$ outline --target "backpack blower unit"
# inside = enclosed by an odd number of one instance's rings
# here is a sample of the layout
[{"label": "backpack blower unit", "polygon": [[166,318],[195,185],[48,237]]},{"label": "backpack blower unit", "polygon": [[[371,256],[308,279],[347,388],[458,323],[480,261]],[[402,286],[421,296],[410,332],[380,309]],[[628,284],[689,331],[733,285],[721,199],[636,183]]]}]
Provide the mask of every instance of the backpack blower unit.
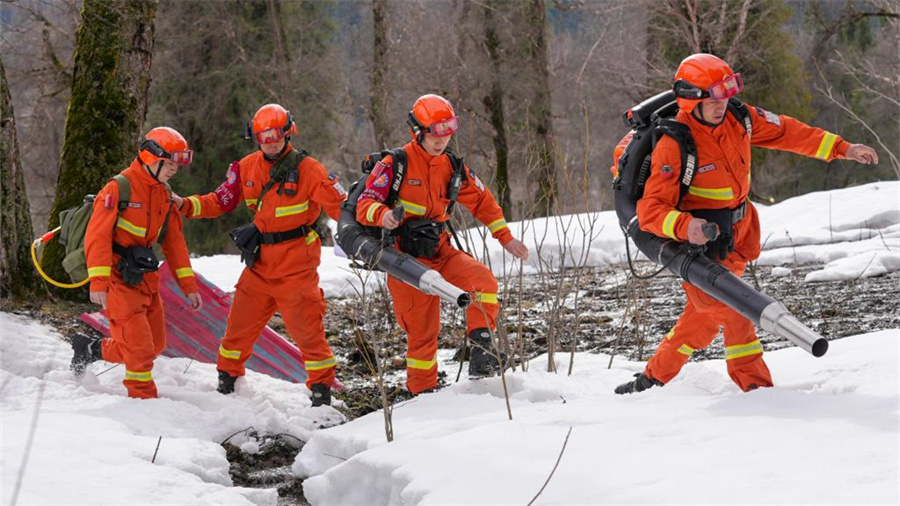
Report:
[{"label": "backpack blower unit", "polygon": [[[677,275],[769,332],[783,337],[816,357],[824,356],[828,348],[828,341],[795,318],[783,304],[771,297],[756,290],[721,264],[714,262],[695,248],[677,241],[661,237],[641,230],[636,212],[637,201],[643,196],[644,185],[650,174],[650,157],[658,136],[669,132],[661,132],[660,123],[672,118],[677,111],[675,96],[670,90],[650,98],[625,112],[623,118],[626,127],[632,130],[631,139],[617,163],[617,173],[613,182],[616,213],[623,231],[646,257]],[[690,139],[687,148],[677,137],[682,150],[681,184],[689,186],[693,168],[697,158],[690,160]],[[743,120],[739,115],[741,109],[747,107],[733,98],[728,110]]]}]

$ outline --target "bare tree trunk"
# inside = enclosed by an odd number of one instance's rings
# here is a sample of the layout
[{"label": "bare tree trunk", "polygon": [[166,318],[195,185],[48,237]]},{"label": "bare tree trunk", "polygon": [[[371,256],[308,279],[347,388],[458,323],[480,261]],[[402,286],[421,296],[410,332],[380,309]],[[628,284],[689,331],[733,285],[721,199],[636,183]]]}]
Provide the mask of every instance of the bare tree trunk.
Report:
[{"label": "bare tree trunk", "polygon": [[275,52],[275,56],[284,67],[277,74],[279,88],[277,97],[275,97],[278,102],[282,102],[290,86],[290,59],[289,52],[286,46],[286,38],[280,1],[276,0],[268,0],[267,5],[272,31],[273,41]]},{"label": "bare tree trunk", "polygon": [[0,113],[0,193],[0,231],[0,299],[15,298],[21,300],[47,293],[31,265],[29,248],[33,233],[28,200],[26,196],[24,178],[20,161],[15,121],[12,104],[3,61],[0,58],[0,98],[2,102]]},{"label": "bare tree trunk", "polygon": [[488,112],[491,125],[494,131],[493,140],[497,164],[496,171],[497,201],[508,218],[512,216],[508,170],[508,149],[503,104],[503,78],[500,53],[500,41],[497,31],[495,12],[497,6],[496,2],[488,1],[483,5],[484,41],[489,57],[491,72],[491,86],[490,93],[483,98],[483,103]]},{"label": "bare tree trunk", "polygon": [[535,87],[529,115],[529,125],[533,133],[533,153],[536,159],[538,192],[536,198],[537,203],[535,211],[538,216],[548,216],[552,211],[556,197],[556,167],[553,149],[553,136],[551,98],[549,83],[550,79],[548,61],[548,45],[546,35],[546,12],[543,0],[530,0],[527,9],[525,29],[528,33],[531,60],[534,66],[534,81]]},{"label": "bare tree trunk", "polygon": [[387,55],[389,46],[387,17],[387,0],[372,0],[373,26],[373,54],[370,97],[371,105],[370,115],[374,130],[375,144],[380,148],[387,147],[390,131],[387,119],[387,108],[388,94],[385,81],[385,77],[387,73]]},{"label": "bare tree trunk", "polygon": [[[59,225],[59,212],[81,203],[85,193],[96,193],[109,178],[125,168],[136,155],[146,113],[154,35],[154,21],[157,5],[156,0],[84,0],[82,14],[82,23],[77,35],[73,78],[55,199],[48,225],[49,230]],[[50,241],[41,260],[44,270],[57,279],[66,279],[60,264],[64,251],[56,241]]]}]

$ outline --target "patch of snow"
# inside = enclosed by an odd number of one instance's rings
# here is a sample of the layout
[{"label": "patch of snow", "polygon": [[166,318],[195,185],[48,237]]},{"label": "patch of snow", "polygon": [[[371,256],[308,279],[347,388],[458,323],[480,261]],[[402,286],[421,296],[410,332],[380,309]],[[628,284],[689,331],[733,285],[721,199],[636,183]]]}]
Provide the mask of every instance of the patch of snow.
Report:
[{"label": "patch of snow", "polygon": [[788,268],[782,267],[774,267],[771,272],[772,277],[782,277],[791,276],[792,270]]},{"label": "patch of snow", "polygon": [[[743,394],[729,379],[723,359],[687,364],[681,374],[664,387],[629,396],[613,395],[613,388],[644,368],[644,364],[617,359],[607,370],[608,355],[576,354],[573,375],[545,373],[546,355],[532,360],[530,372],[507,375],[514,420],[508,421],[500,378],[458,383],[436,393],[419,396],[394,408],[394,441],[386,444],[382,413],[373,413],[341,426],[317,432],[295,460],[293,471],[306,478],[303,491],[312,505],[528,504],[552,470],[570,426],[572,431],[558,469],[536,504],[660,504],[664,503],[723,504],[879,504],[900,502],[900,442],[897,431],[900,414],[900,330],[894,329],[833,341],[828,354],[819,360],[794,347],[765,355],[777,387]],[[559,370],[566,371],[568,354],[557,356]],[[701,480],[704,486],[683,487]]]},{"label": "patch of snow", "polygon": [[[276,490],[233,488],[221,442],[228,437],[238,447],[252,440],[243,431],[250,427],[261,433],[285,433],[306,441],[326,417],[342,417],[332,408],[311,408],[307,388],[250,371],[236,384],[236,393],[229,396],[218,395],[216,365],[162,357],[156,360],[153,373],[161,398],[152,400],[129,399],[121,383],[125,368],[100,362],[93,364],[83,378],[77,380],[69,369],[72,349],[55,330],[31,319],[7,313],[0,313],[0,422],[3,432],[0,442],[0,504],[9,504],[19,473],[40,387],[44,388],[38,421],[18,500],[19,504],[129,504],[276,505]],[[155,463],[151,462],[160,435],[162,439]]]}]

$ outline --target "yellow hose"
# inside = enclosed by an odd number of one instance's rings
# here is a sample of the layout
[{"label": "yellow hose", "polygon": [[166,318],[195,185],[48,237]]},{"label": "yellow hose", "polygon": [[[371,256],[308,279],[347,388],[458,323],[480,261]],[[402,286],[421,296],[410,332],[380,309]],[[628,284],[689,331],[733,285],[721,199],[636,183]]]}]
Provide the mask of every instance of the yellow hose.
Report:
[{"label": "yellow hose", "polygon": [[31,256],[35,267],[40,275],[49,283],[55,286],[66,289],[73,289],[83,286],[91,280],[88,278],[78,283],[61,283],[49,277],[41,268],[36,252],[37,246],[47,241],[61,229],[57,228],[49,234],[45,234],[42,238],[37,239],[31,243]]}]

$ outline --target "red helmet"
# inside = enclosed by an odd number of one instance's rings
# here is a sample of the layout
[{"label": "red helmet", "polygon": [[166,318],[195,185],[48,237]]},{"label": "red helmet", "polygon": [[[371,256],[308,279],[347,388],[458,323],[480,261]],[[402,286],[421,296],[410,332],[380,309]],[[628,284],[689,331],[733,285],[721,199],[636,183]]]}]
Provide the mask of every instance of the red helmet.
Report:
[{"label": "red helmet", "polygon": [[186,165],[191,163],[193,151],[189,149],[186,141],[182,135],[174,129],[167,127],[158,127],[149,131],[140,145],[139,152],[139,158],[145,164],[150,166],[162,160],[167,160],[175,163],[179,165]]},{"label": "red helmet", "polygon": [[290,112],[280,105],[276,104],[268,104],[261,107],[255,114],[252,121],[252,131],[249,127],[248,138],[252,139],[258,144],[263,144],[276,142],[287,136],[298,133],[298,130]]},{"label": "red helmet", "polygon": [[459,129],[459,121],[450,102],[441,96],[430,94],[419,97],[414,104],[412,109],[409,113],[407,121],[414,139],[421,141],[422,136],[426,133],[439,137],[451,135]]},{"label": "red helmet", "polygon": [[739,93],[743,88],[742,78],[740,74],[735,74],[726,62],[711,54],[699,53],[685,58],[681,63],[676,73],[674,86],[673,90],[675,94],[679,108],[690,113],[704,98],[727,99]]}]

